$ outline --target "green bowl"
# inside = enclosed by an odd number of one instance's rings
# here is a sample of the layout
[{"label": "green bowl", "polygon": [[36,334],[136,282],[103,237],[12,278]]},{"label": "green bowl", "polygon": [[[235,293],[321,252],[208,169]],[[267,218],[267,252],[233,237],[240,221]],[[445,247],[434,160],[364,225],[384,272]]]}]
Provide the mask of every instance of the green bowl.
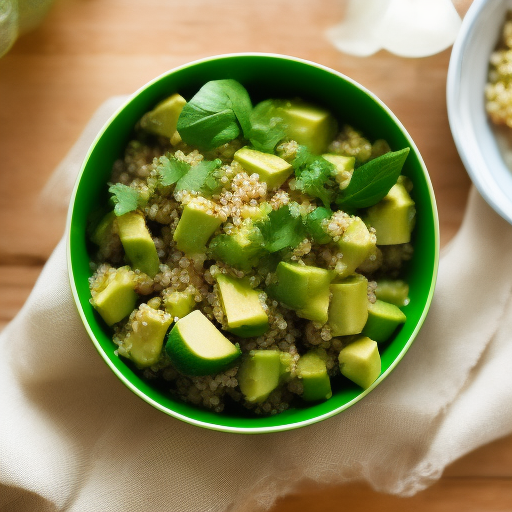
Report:
[{"label": "green bowl", "polygon": [[[165,73],[138,90],[109,120],[97,136],[84,161],[73,195],[68,216],[68,265],[72,290],[80,316],[95,346],[105,361],[124,384],[141,398],[166,414],[195,425],[221,431],[241,433],[263,433],[287,430],[315,423],[339,413],[360,400],[385,379],[402,358],[416,336],[427,314],[435,286],[439,253],[439,228],[434,194],[426,167],[411,137],[393,113],[373,94],[346,76],[318,64],[290,57],[270,54],[230,54],[196,61]],[[410,304],[404,308],[408,319],[398,333],[382,350],[382,374],[369,389],[363,390],[342,378],[333,383],[333,397],[325,402],[287,410],[271,417],[252,417],[241,414],[214,413],[174,399],[144,380],[122,359],[116,356],[110,332],[89,303],[88,277],[91,275],[86,230],[88,216],[101,198],[106,197],[106,186],[114,161],[122,155],[137,120],[158,102],[175,91],[189,99],[208,80],[234,78],[246,87],[254,101],[272,97],[299,97],[328,107],[336,117],[360,130],[371,140],[385,138],[394,151],[409,146],[411,150],[402,172],[414,182],[412,197],[416,203],[417,219],[413,235],[414,255],[404,272],[410,286]]]}]

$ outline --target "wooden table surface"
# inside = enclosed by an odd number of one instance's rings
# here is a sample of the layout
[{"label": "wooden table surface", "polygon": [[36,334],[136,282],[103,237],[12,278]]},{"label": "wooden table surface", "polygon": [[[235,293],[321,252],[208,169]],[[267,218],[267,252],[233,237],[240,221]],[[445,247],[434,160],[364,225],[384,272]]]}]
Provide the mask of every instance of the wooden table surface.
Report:
[{"label": "wooden table surface", "polygon": [[[109,96],[131,93],[150,79],[173,67],[201,57],[230,52],[256,51],[282,53],[315,61],[345,73],[377,94],[399,117],[416,142],[430,172],[439,207],[442,245],[452,238],[461,223],[470,183],[459,158],[450,133],[445,104],[445,86],[450,50],[423,59],[403,59],[384,52],[362,59],[340,54],[325,38],[325,29],[342,19],[345,6],[343,0],[216,0],[59,0],[42,26],[19,40],[9,54],[0,61],[0,329],[20,310],[44,263],[63,232],[66,212],[63,207],[42,207],[38,200],[39,194],[58,163],[66,154],[97,107]],[[481,448],[452,464],[437,484],[411,498],[398,498],[375,493],[362,483],[328,488],[306,483],[298,493],[277,501],[272,512],[349,510],[353,512],[371,510],[392,511],[512,511],[512,436]],[[455,2],[460,13],[465,13],[470,0]]]}]

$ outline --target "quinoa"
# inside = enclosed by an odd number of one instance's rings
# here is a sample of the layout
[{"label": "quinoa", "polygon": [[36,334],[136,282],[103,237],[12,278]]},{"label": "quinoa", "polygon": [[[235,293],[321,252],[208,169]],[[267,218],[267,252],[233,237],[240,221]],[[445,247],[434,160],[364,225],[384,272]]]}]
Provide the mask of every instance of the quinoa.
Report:
[{"label": "quinoa", "polygon": [[489,67],[488,80],[485,88],[486,110],[490,118],[494,124],[512,127],[512,13],[508,11],[497,48],[491,55],[489,61]]},{"label": "quinoa", "polygon": [[[186,375],[175,368],[165,349],[152,365],[139,369],[144,378],[157,383],[173,395],[186,402],[222,413],[227,407],[241,406],[257,414],[277,414],[292,406],[303,391],[303,383],[297,374],[297,364],[302,354],[316,349],[323,357],[329,377],[335,377],[340,373],[338,358],[340,351],[352,340],[351,336],[334,336],[329,323],[308,320],[267,292],[276,282],[276,263],[271,262],[241,269],[213,257],[211,251],[188,254],[179,250],[174,237],[185,207],[191,205],[219,219],[219,226],[212,236],[229,236],[251,229],[255,220],[294,203],[304,218],[319,206],[318,201],[297,189],[296,176],[292,173],[280,187],[272,189],[255,173],[243,167],[233,156],[245,143],[242,136],[213,150],[203,151],[188,146],[177,133],[168,140],[136,131],[136,138],[128,143],[124,156],[114,163],[110,183],[119,183],[136,190],[143,204],[139,206],[151,235],[159,261],[158,271],[152,277],[137,269],[128,268],[138,298],[136,307],[129,316],[113,326],[113,340],[121,357],[130,357],[130,337],[140,329],[149,310],[165,321],[179,321],[179,316],[172,318],[166,308],[173,297],[190,299],[191,307],[198,309],[233,343],[238,344],[243,354],[256,350],[277,350],[290,356],[289,381],[274,390],[260,403],[249,403],[240,390],[238,376],[241,359],[227,369],[212,375],[200,376]],[[311,236],[304,237],[293,246],[281,250],[281,260],[304,266],[315,266],[343,276],[346,268],[344,256],[337,244],[354,220],[362,221],[358,216],[339,210],[321,223],[321,228],[331,241],[321,244]],[[259,302],[268,319],[268,327],[263,334],[244,338],[230,332],[216,277],[221,274],[244,280],[258,295]],[[218,158],[221,163],[212,175],[218,186],[208,198],[194,190],[185,190],[162,185],[159,180],[159,166],[164,155],[193,167]],[[375,230],[369,227],[369,240],[375,247],[356,270],[368,278],[367,295],[369,304],[375,302],[376,275],[399,276],[404,262],[412,257],[412,244],[377,247]],[[111,234],[94,254],[91,266],[95,271],[89,282],[92,300],[114,279],[118,268],[125,264],[123,248],[114,222]],[[372,143],[351,126],[345,124],[328,147],[331,153],[355,157],[358,165],[389,151],[389,145],[381,139]],[[278,145],[274,153],[288,162],[293,162],[300,146],[295,140],[286,140]],[[335,178],[340,189],[346,188],[353,173],[345,171]]]}]

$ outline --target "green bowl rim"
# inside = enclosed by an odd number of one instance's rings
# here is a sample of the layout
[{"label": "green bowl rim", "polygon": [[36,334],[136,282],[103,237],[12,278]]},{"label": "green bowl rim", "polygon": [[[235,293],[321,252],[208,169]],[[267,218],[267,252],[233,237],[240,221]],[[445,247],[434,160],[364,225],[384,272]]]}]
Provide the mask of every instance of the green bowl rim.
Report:
[{"label": "green bowl rim", "polygon": [[[83,161],[73,189],[68,210],[65,230],[67,255],[68,275],[75,304],[84,325],[97,350],[110,368],[116,375],[132,392],[157,409],[175,418],[190,424],[212,430],[231,433],[250,434],[256,434],[278,432],[295,429],[316,423],[336,415],[359,401],[383,381],[402,359],[416,337],[427,316],[433,298],[438,272],[440,244],[438,211],[434,192],[428,171],[421,155],[415,143],[403,125],[392,111],[374,94],[356,81],[345,75],[326,66],[302,58],[272,53],[250,52],[242,52],[217,55],[195,60],[167,71],[148,82],[133,93],[126,100],[107,120],[93,141]],[[422,313],[411,335],[399,354],[390,365],[371,386],[359,394],[355,398],[339,407],[321,415],[294,423],[276,426],[254,427],[242,427],[224,426],[201,421],[179,413],[160,404],[142,392],[119,371],[102,349],[87,320],[81,305],[75,283],[71,261],[71,241],[70,232],[74,206],[77,190],[87,163],[98,142],[113,120],[137,95],[171,73],[206,62],[219,59],[233,58],[245,56],[268,57],[294,61],[314,67],[335,75],[348,82],[365,93],[382,107],[402,132],[415,152],[424,174],[432,207],[434,226],[435,248],[435,257],[430,288]]]}]

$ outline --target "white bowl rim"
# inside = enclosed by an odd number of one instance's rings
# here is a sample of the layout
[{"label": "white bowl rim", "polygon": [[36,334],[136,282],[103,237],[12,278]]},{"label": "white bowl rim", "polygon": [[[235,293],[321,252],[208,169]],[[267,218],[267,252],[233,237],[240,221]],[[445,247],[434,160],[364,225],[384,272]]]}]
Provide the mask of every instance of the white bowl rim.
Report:
[{"label": "white bowl rim", "polygon": [[[506,195],[489,166],[485,164],[485,159],[480,149],[468,143],[465,137],[468,129],[463,120],[459,101],[461,90],[460,86],[466,48],[471,39],[483,10],[489,5],[496,6],[495,0],[474,0],[467,12],[460,27],[458,36],[453,46],[449,64],[446,89],[446,95],[448,118],[451,131],[459,155],[470,178],[486,202],[503,218],[512,225],[512,198]],[[498,165],[502,166],[501,173],[504,174],[506,165],[504,161],[500,161]],[[496,40],[499,34],[495,33]],[[482,98],[485,93],[482,89]]]}]

